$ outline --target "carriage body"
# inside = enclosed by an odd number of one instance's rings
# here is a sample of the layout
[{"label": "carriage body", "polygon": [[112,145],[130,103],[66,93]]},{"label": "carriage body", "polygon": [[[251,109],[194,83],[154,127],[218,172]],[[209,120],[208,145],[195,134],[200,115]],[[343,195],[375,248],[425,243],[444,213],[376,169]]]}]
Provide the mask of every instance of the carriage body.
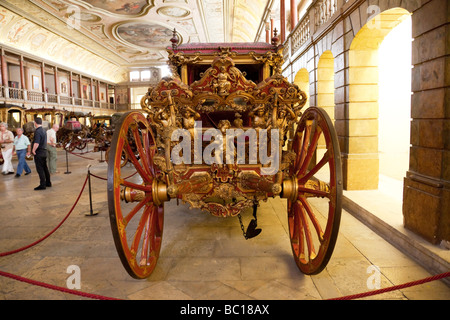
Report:
[{"label": "carriage body", "polygon": [[90,134],[90,125],[92,114],[85,112],[76,112],[72,111],[65,114],[63,120],[59,125],[59,129],[57,133],[57,137],[58,145],[62,146],[66,150],[70,152],[74,151],[76,149],[81,150],[85,148],[89,140]]},{"label": "carriage body", "polygon": [[112,136],[114,132],[116,124],[120,119],[124,112],[117,112],[110,115],[104,115],[94,116],[92,119],[93,123],[90,134],[93,139],[95,144],[94,149],[95,152],[101,151],[105,152],[106,160],[108,159],[108,153],[111,142]]},{"label": "carriage body", "polygon": [[[12,104],[2,103],[4,104],[0,104],[0,123],[3,122],[8,125],[8,130],[12,131],[15,137],[17,128],[21,128],[24,123],[25,119],[25,109],[24,107]],[[3,157],[0,151],[0,165],[3,165],[4,161]]]},{"label": "carriage body", "polygon": [[[295,261],[304,273],[312,274],[320,272],[326,265],[333,250],[339,224],[341,187],[340,156],[336,135],[331,121],[324,111],[318,108],[310,108],[302,114],[308,96],[295,85],[289,82],[281,73],[283,60],[280,46],[264,43],[214,43],[175,45],[168,49],[172,76],[162,79],[155,87],[151,87],[141,101],[141,106],[147,117],[135,110],[123,115],[117,126],[112,140],[108,166],[108,196],[111,224],[117,250],[124,266],[131,276],[141,279],[149,276],[155,267],[161,245],[164,208],[164,202],[176,198],[196,209],[200,209],[219,217],[239,217],[242,210],[252,206],[255,214],[259,202],[277,196],[288,199],[289,230]],[[310,198],[326,199],[328,209],[324,218],[318,218],[309,202]],[[139,174],[131,178],[123,165],[125,158]],[[325,180],[314,176],[325,167]],[[131,227],[130,221],[141,217],[138,224]]]},{"label": "carriage body", "polygon": [[93,123],[92,124],[90,134],[91,138],[93,138],[95,143],[94,150],[95,152],[102,151],[106,151],[109,147],[110,142],[112,135],[113,130],[111,127],[111,121],[112,115],[97,115],[92,118]]},{"label": "carriage body", "polygon": [[34,121],[38,117],[42,119],[42,128],[46,131],[51,128],[53,124],[57,124],[61,127],[64,122],[64,118],[67,112],[66,110],[62,109],[42,107],[43,108],[31,108],[24,111],[24,123],[23,125],[24,133],[32,142],[33,140],[35,130]]},{"label": "carriage body", "polygon": [[187,203],[193,208],[198,208],[220,217],[237,216],[243,209],[253,206],[256,202],[281,194],[283,178],[295,154],[287,145],[288,130],[293,127],[306,101],[306,95],[296,86],[289,83],[280,73],[280,54],[277,47],[265,43],[237,44],[216,44],[182,45],[169,51],[174,77],[163,80],[143,98],[143,109],[148,113],[156,141],[157,152],[154,159],[157,168],[166,175],[163,179],[168,187],[169,198],[178,198]]},{"label": "carriage body", "polygon": [[20,128],[24,125],[25,121],[25,112],[26,108],[22,106],[11,104],[3,103],[5,104],[0,104],[0,121],[8,124],[8,130],[12,131],[15,135],[15,129]]}]

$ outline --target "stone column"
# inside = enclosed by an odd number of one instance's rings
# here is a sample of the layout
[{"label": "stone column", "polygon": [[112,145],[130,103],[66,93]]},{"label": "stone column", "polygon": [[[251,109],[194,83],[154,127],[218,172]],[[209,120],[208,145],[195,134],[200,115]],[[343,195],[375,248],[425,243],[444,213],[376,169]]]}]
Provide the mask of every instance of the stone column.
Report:
[{"label": "stone column", "polygon": [[[2,47],[1,51],[1,55],[0,56],[1,60],[0,65],[1,63],[1,70],[2,84],[4,87],[8,87],[8,71],[6,57],[6,56],[4,51]],[[5,90],[5,94],[7,90]]]},{"label": "stone column", "polygon": [[93,87],[94,86],[93,84],[93,80],[94,79],[90,78],[90,100],[94,101],[95,99]]},{"label": "stone column", "polygon": [[55,90],[55,94],[58,95],[59,95],[60,91],[59,87],[58,70],[58,69],[55,65],[54,70],[54,74]]},{"label": "stone column", "polygon": [[72,80],[73,82],[73,75],[71,70],[69,73],[69,95],[72,99],[73,97],[73,85]]},{"label": "stone column", "polygon": [[46,93],[46,89],[45,72],[45,64],[43,61],[41,64],[41,78],[42,92]]},{"label": "stone column", "polygon": [[442,240],[450,241],[450,55],[450,29],[448,28],[450,19],[450,3],[446,0],[433,0],[424,4],[414,12],[412,18],[414,43],[413,41],[412,102],[411,145],[409,170],[404,181],[403,210],[404,222],[405,227],[424,237],[435,245]]},{"label": "stone column", "polygon": [[43,61],[41,64],[41,80],[42,90],[44,97],[44,102],[48,103],[48,96],[46,88],[45,70],[45,64]]},{"label": "stone column", "polygon": [[297,23],[297,12],[296,1],[294,0],[290,0],[290,18],[291,32],[293,31]]},{"label": "stone column", "polygon": [[23,58],[22,54],[19,58],[20,76],[20,87],[22,90],[26,89],[25,84],[24,66],[23,62]]}]

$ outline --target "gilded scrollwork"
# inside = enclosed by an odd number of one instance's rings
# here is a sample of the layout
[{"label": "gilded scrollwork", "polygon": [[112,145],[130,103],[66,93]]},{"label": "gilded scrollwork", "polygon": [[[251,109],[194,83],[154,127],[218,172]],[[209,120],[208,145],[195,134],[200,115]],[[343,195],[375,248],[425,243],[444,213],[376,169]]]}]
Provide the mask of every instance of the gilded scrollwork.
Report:
[{"label": "gilded scrollwork", "polygon": [[[170,197],[176,197],[190,204],[190,207],[205,210],[217,216],[236,216],[242,209],[253,206],[256,201],[267,200],[269,194],[281,193],[280,174],[259,178],[260,170],[255,171],[255,177],[241,181],[242,167],[230,158],[234,154],[228,154],[226,143],[221,150],[225,158],[208,165],[203,161],[195,166],[187,164],[173,165],[171,161],[171,151],[174,146],[170,138],[175,129],[189,129],[192,146],[198,135],[196,121],[202,120],[211,121],[212,127],[225,137],[227,129],[240,129],[244,131],[250,128],[255,129],[259,132],[276,129],[280,130],[280,151],[286,141],[289,130],[298,119],[302,107],[306,104],[307,96],[297,85],[289,83],[281,74],[282,58],[280,52],[268,52],[264,54],[252,52],[248,53],[245,61],[253,60],[252,65],[264,65],[273,73],[257,84],[246,78],[247,74],[239,69],[237,62],[242,57],[227,47],[220,47],[219,51],[209,55],[210,66],[200,73],[200,79],[187,84],[182,81],[178,73],[179,69],[186,72],[188,66],[205,64],[204,57],[199,53],[188,53],[169,51],[169,59],[173,72],[171,77],[164,78],[155,86],[150,88],[141,101],[142,109],[148,113],[149,122],[156,135],[158,151],[153,158],[154,164],[162,171],[163,180],[167,181],[167,192]],[[284,173],[295,158],[293,151],[283,151],[278,168]],[[227,114],[226,118],[213,117],[215,112]],[[189,156],[194,159],[192,147]],[[250,157],[247,149],[246,160]]]}]

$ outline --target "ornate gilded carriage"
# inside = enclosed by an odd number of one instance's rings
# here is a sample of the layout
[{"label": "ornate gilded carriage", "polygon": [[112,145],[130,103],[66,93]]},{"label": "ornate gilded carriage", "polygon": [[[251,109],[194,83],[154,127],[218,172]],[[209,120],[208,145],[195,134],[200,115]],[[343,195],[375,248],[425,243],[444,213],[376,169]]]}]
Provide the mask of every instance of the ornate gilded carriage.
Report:
[{"label": "ornate gilded carriage", "polygon": [[91,121],[92,115],[91,113],[83,112],[73,112],[67,112],[64,118],[64,122],[60,124],[60,128],[57,133],[57,140],[60,146],[62,146],[64,150],[71,152],[75,150],[75,149],[82,150],[86,147],[89,141],[90,133],[90,129],[89,125]]},{"label": "ornate gilded carriage", "polygon": [[[281,73],[282,60],[281,47],[265,43],[181,44],[168,49],[172,76],[162,79],[155,87],[151,87],[141,101],[142,108],[148,116],[138,111],[131,111],[123,115],[117,126],[112,139],[108,165],[108,199],[111,225],[117,250],[125,268],[134,278],[144,278],[150,275],[156,264],[161,246],[165,201],[176,199],[219,217],[239,217],[243,209],[253,206],[255,218],[244,233],[247,238],[257,235],[260,230],[256,229],[256,209],[260,201],[277,196],[287,199],[289,231],[294,258],[301,271],[307,274],[315,274],[323,270],[331,256],[339,229],[342,189],[340,155],[337,139],[331,120],[323,109],[312,107],[302,111],[308,97],[294,84],[289,83]],[[326,209],[319,213],[314,202],[324,200]],[[132,166],[121,166],[125,157]]]},{"label": "ornate gilded carriage", "polygon": [[34,141],[33,140],[35,129],[34,124],[34,120],[39,117],[43,120],[42,127],[46,130],[50,129],[56,122],[60,127],[63,123],[64,117],[66,115],[67,111],[63,109],[58,109],[54,107],[43,107],[41,108],[32,108],[24,110],[24,119],[25,121],[23,125],[24,134],[28,137],[30,141]]}]

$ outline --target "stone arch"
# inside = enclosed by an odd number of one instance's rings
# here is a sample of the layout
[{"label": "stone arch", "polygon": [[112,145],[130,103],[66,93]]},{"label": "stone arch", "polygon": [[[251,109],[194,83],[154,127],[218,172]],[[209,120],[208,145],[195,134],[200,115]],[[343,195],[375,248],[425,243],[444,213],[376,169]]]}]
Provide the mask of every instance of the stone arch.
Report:
[{"label": "stone arch", "polygon": [[343,164],[344,180],[344,188],[348,190],[364,190],[377,189],[379,180],[378,133],[378,104],[379,96],[378,83],[379,79],[378,74],[378,50],[385,37],[410,14],[407,10],[400,8],[395,8],[381,12],[365,24],[357,33],[351,43],[348,54],[348,105],[345,143],[346,147]]},{"label": "stone arch", "polygon": [[319,59],[317,67],[317,106],[323,108],[334,122],[334,113],[334,105],[335,107],[334,94],[335,89],[334,86],[334,59],[333,55],[331,51],[327,50],[328,51],[323,52]]},{"label": "stone arch", "polygon": [[309,74],[308,70],[306,68],[302,68],[295,74],[294,81],[293,81],[307,96],[308,100],[305,106],[306,107],[308,107],[310,103],[309,100],[310,95],[309,90],[310,85]]}]

